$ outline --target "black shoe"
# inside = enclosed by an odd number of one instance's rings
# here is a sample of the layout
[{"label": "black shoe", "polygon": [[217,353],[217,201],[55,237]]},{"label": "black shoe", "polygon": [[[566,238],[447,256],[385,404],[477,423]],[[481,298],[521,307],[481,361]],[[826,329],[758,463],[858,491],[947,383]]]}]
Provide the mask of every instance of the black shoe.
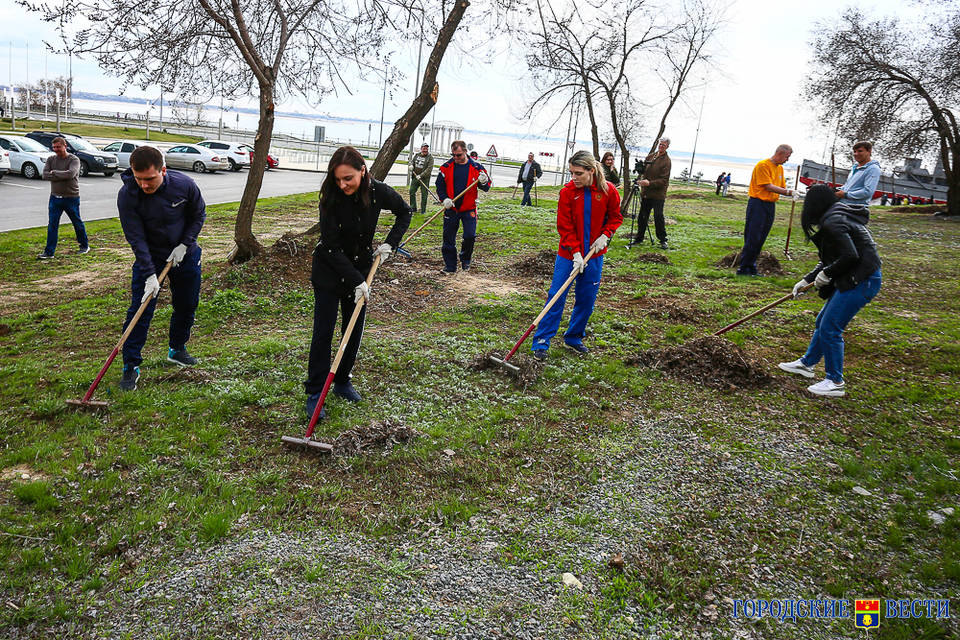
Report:
[{"label": "black shoe", "polygon": [[453,275],[457,272],[454,270],[448,270],[444,268],[440,270],[440,274],[445,276],[449,275]]},{"label": "black shoe", "polygon": [[[318,402],[321,394],[317,393],[309,396],[305,404],[305,412],[308,420],[312,420],[313,413],[316,408]],[[321,408],[318,420],[326,417],[326,413],[325,408]]]},{"label": "black shoe", "polygon": [[185,348],[178,350],[171,348],[168,351],[167,361],[182,367],[197,365],[198,360],[190,355]]},{"label": "black shoe", "polygon": [[122,377],[118,387],[125,391],[132,391],[136,390],[138,381],[140,376],[139,366],[125,366],[122,373]]},{"label": "black shoe", "polygon": [[547,359],[547,349],[539,349],[532,352],[533,357],[540,362],[545,362]]},{"label": "black shoe", "polygon": [[463,271],[468,271],[470,268],[470,261],[465,261],[467,262],[463,262],[461,267]]},{"label": "black shoe", "polygon": [[660,248],[664,250],[668,250],[668,245],[666,241],[662,241],[661,243],[660,241]]},{"label": "black shoe", "polygon": [[88,246],[80,247],[78,251],[79,254],[84,254],[89,253],[90,249],[89,244]]},{"label": "black shoe", "polygon": [[362,398],[349,381],[345,383],[334,383],[333,389],[334,394],[350,402],[356,403],[360,402]]},{"label": "black shoe", "polygon": [[571,343],[565,341],[564,343],[566,347],[576,352],[581,355],[585,355],[589,353],[589,349],[582,343]]},{"label": "black shoe", "polygon": [[45,252],[41,252],[37,257],[37,259],[42,260],[46,260],[54,258],[54,254],[49,254]]}]

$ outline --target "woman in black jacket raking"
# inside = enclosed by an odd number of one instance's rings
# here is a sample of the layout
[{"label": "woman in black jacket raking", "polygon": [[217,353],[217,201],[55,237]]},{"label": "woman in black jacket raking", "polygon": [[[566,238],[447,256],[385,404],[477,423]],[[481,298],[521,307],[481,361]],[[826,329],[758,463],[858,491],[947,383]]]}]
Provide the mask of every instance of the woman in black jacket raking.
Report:
[{"label": "woman in black jacket raking", "polygon": [[808,190],[802,211],[801,224],[807,238],[817,246],[820,260],[816,268],[794,286],[794,297],[802,295],[801,289],[813,283],[819,291],[819,295],[827,301],[817,317],[814,331],[806,354],[796,361],[778,364],[781,369],[810,378],[815,376],[814,367],[822,357],[825,363],[826,376],[824,380],[808,387],[808,391],[816,395],[836,397],[846,395],[843,375],[844,340],[843,333],[850,320],[877,295],[881,287],[881,261],[872,237],[866,226],[869,215],[868,207],[838,202],[832,189],[825,185],[816,185]]},{"label": "woman in black jacket raking", "polygon": [[[342,312],[342,329],[346,328],[357,301],[370,299],[366,278],[377,254],[385,261],[400,242],[411,221],[411,210],[402,197],[390,187],[370,177],[362,156],[354,147],[345,146],[336,150],[330,160],[319,198],[320,239],[313,253],[311,280],[315,298],[313,332],[305,390],[308,396],[305,411],[310,419],[330,370],[331,348],[338,312]],[[362,399],[350,382],[350,373],[357,355],[363,331],[366,307],[360,314],[334,378],[333,394],[352,402],[358,402]],[[373,250],[373,239],[381,209],[389,209],[397,217],[384,242]]]}]

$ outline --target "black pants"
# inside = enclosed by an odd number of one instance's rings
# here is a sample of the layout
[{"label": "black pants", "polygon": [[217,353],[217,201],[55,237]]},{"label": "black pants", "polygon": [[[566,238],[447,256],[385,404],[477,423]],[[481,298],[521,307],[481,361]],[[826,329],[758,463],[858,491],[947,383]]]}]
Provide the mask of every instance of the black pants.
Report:
[{"label": "black pants", "polygon": [[648,228],[650,211],[653,210],[656,233],[659,242],[663,243],[667,241],[667,237],[665,227],[665,221],[663,212],[665,200],[659,199],[642,198],[638,218],[639,231],[636,236],[641,243]]},{"label": "black pants", "polygon": [[[353,292],[342,298],[334,292],[314,286],[315,299],[313,332],[309,357],[308,374],[304,389],[309,396],[321,392],[330,371],[332,344],[338,313],[342,314],[341,332],[345,330],[355,307]],[[366,306],[363,306],[334,378],[334,383],[344,383],[348,381],[358,353],[364,326]]]}]

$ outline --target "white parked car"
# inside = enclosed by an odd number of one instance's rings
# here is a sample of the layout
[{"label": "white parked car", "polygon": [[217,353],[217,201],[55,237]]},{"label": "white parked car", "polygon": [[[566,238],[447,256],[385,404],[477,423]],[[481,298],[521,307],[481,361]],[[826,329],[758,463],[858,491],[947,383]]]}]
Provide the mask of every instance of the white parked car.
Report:
[{"label": "white parked car", "polygon": [[143,146],[149,146],[160,149],[155,145],[141,141],[117,141],[109,144],[102,148],[103,151],[111,153],[117,157],[120,170],[129,168],[129,158],[131,153],[137,148]]},{"label": "white parked car", "polygon": [[251,157],[250,148],[245,144],[216,140],[206,140],[195,144],[226,156],[228,162],[232,171],[239,171],[244,167],[249,167],[251,162]]},{"label": "white parked car", "polygon": [[55,154],[38,142],[22,136],[0,135],[0,149],[8,153],[12,172],[19,173],[28,179],[40,179],[47,158]]},{"label": "white parked car", "polygon": [[1,178],[10,172],[11,165],[8,151],[0,149],[0,178]]},{"label": "white parked car", "polygon": [[190,169],[198,173],[229,169],[230,165],[225,155],[194,144],[179,144],[168,150],[165,154],[165,162],[168,167],[175,168]]}]

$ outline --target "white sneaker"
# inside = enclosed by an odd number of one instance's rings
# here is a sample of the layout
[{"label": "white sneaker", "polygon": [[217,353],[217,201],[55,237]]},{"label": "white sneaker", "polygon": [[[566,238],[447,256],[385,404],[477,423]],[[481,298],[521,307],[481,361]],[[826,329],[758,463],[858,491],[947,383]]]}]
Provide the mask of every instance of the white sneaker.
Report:
[{"label": "white sneaker", "polygon": [[835,397],[841,397],[845,395],[845,383],[843,382],[837,383],[829,379],[825,379],[817,383],[808,387],[807,390],[813,394],[820,396]]},{"label": "white sneaker", "polygon": [[790,362],[784,362],[777,364],[780,369],[790,373],[795,373],[807,378],[815,378],[814,368],[804,365],[801,359]]}]

